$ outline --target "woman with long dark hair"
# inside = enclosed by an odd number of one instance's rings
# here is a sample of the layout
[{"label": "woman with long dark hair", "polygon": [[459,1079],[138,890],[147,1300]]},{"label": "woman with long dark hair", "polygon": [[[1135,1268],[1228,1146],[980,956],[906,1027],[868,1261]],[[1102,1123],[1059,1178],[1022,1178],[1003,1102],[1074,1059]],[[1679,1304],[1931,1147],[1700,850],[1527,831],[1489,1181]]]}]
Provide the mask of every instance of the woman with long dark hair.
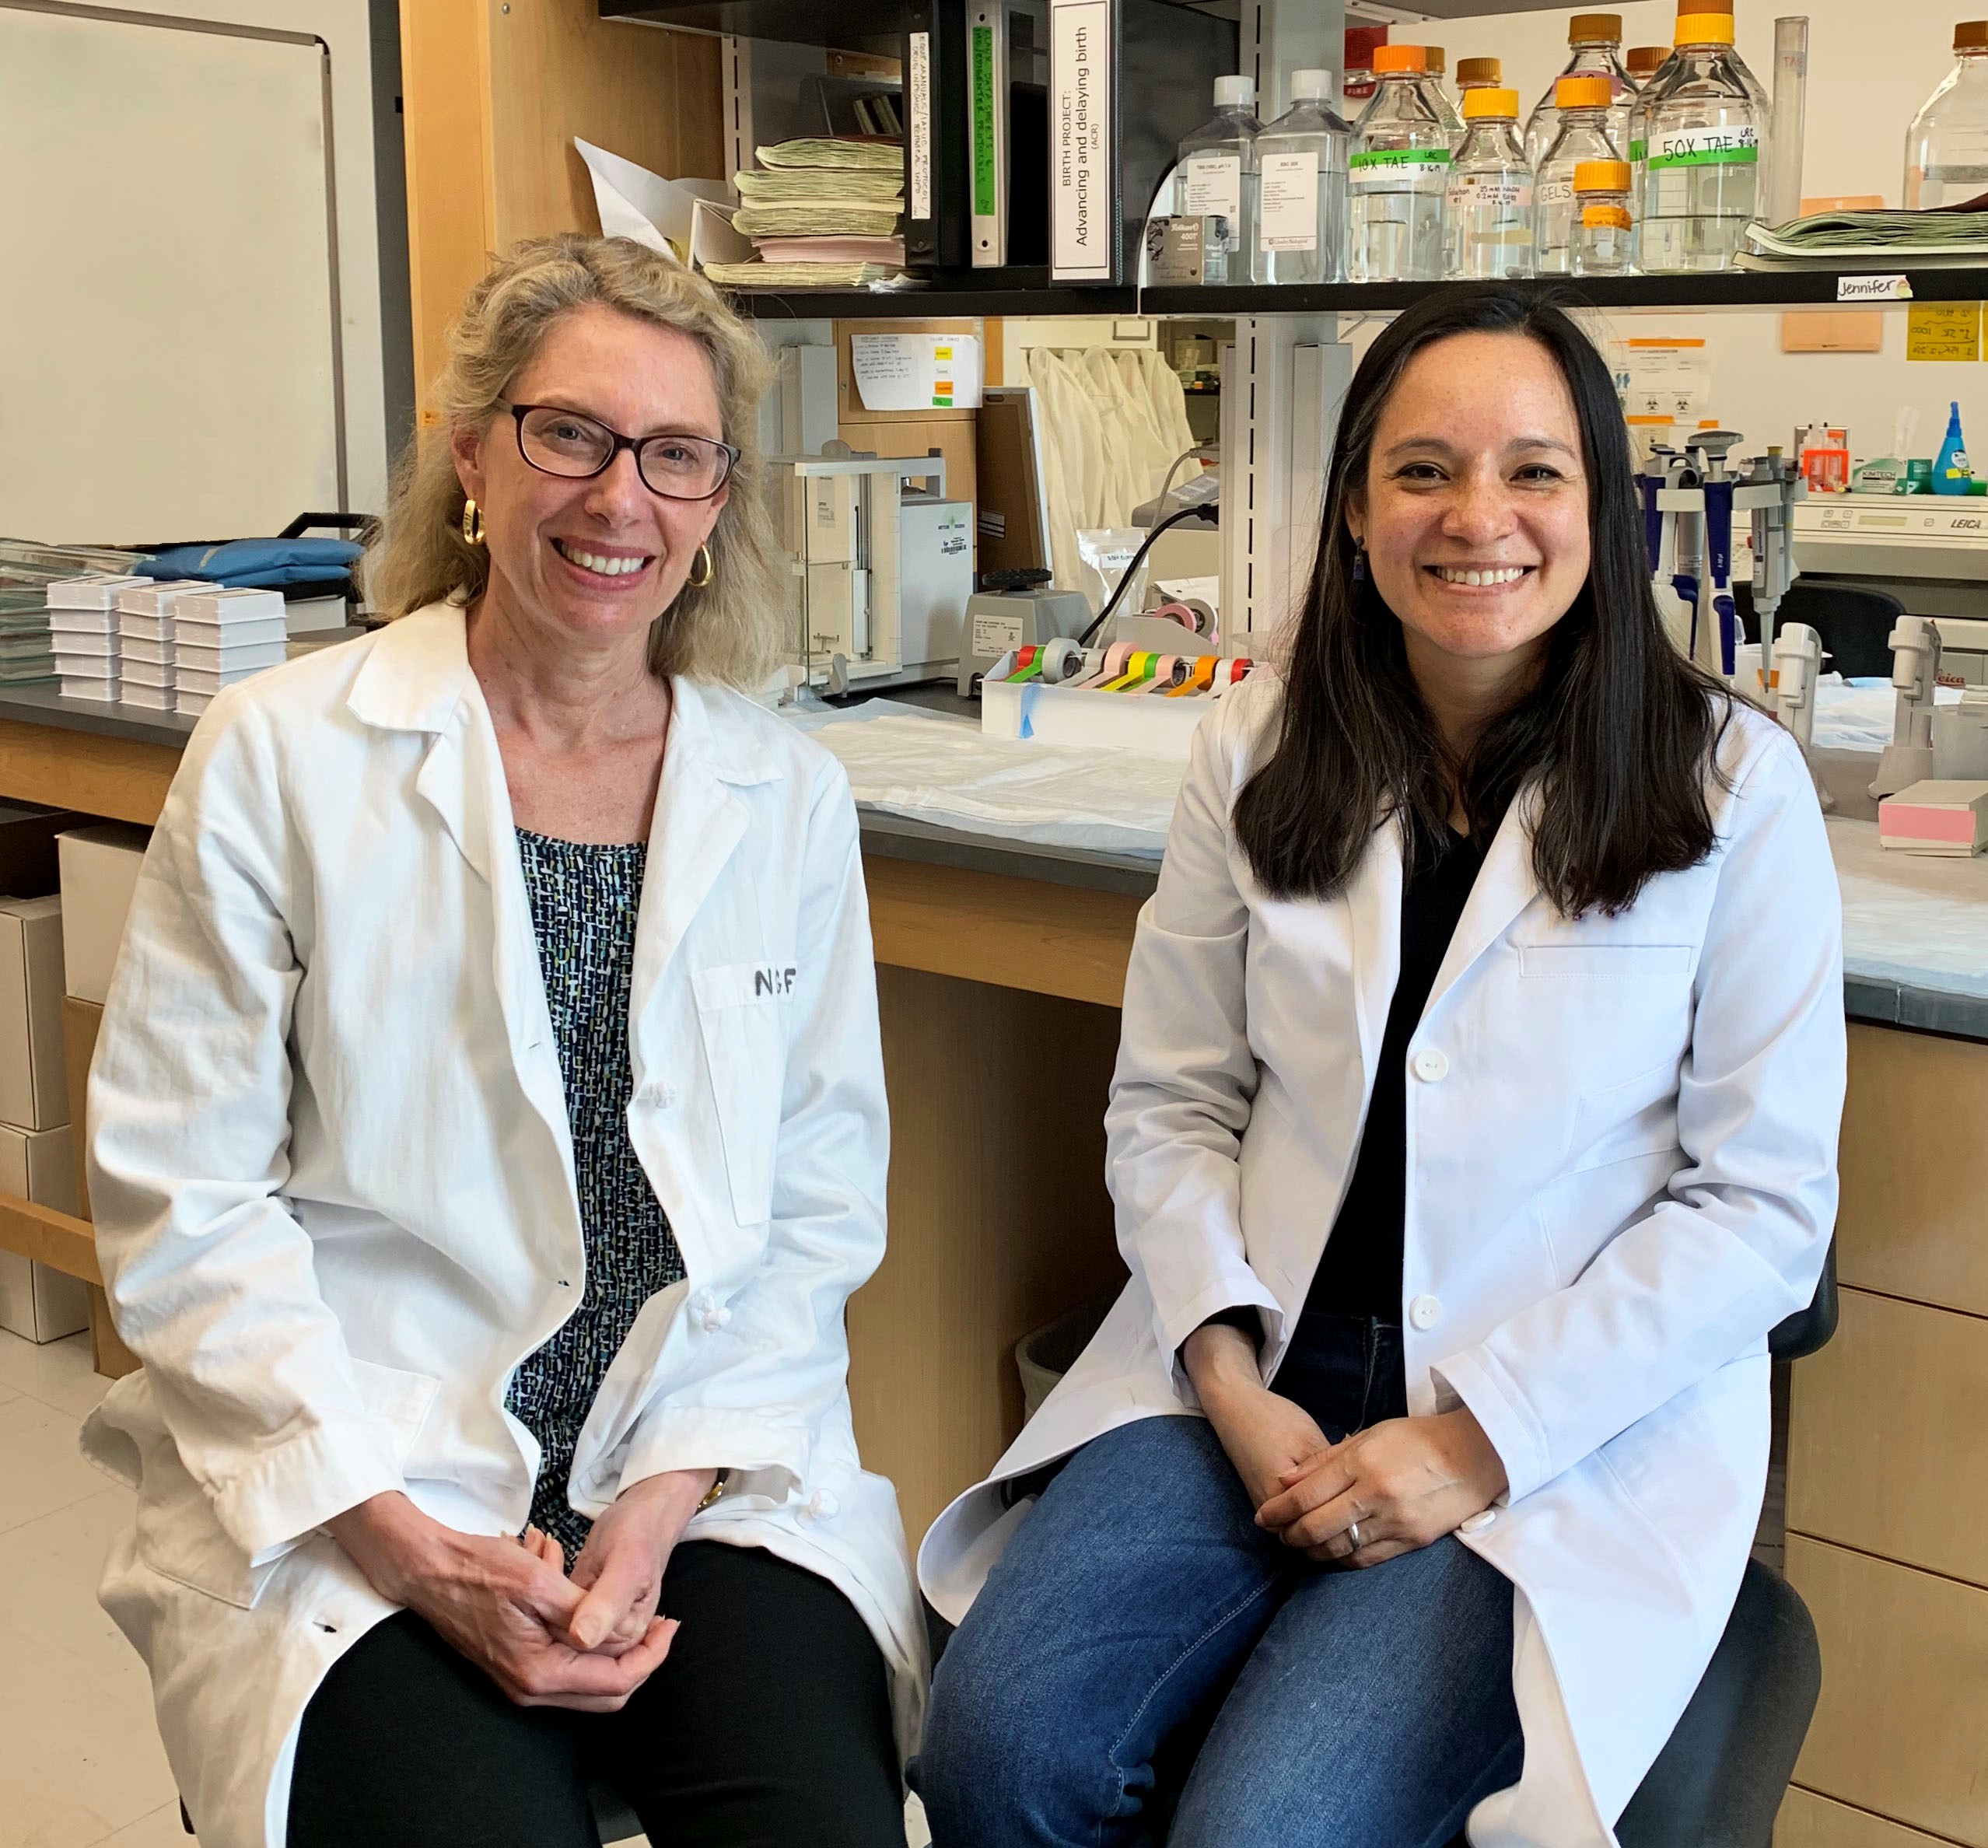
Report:
[{"label": "woman with long dark hair", "polygon": [[1768,1331],[1813,1295],[1832,1222],[1844,1059],[1839,900],[1815,796],[1793,741],[1670,649],[1650,595],[1626,437],[1605,366],[1569,314],[1539,292],[1498,286],[1433,295],[1374,341],[1344,404],[1315,568],[1281,680],[1246,683],[1202,724],[1131,963],[1108,1123],[1110,1181],[1130,1282],[1099,1334],[995,1472],[935,1524],[920,1559],[928,1598],[958,1629],[940,1664],[919,1779],[940,1848],[1170,1842],[1179,1848],[1437,1848],[1450,1841],[1599,1848],[1689,1700],[1731,1610],[1758,1516],[1769,1446]]}]

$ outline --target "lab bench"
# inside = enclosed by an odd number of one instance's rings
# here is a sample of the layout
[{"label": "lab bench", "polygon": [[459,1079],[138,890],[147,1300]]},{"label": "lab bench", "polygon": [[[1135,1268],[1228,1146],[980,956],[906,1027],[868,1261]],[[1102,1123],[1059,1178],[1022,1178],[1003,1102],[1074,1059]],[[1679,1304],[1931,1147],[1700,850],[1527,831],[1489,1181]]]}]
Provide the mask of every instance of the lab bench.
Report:
[{"label": "lab bench", "polygon": [[[1825,1663],[1824,1692],[1781,1827],[1785,1843],[1837,1842],[1846,1815],[1888,1818],[1937,1837],[1988,1848],[1979,1742],[1988,1730],[1988,985],[1904,973],[1848,979],[1850,1056],[1837,1248],[1843,1321],[1835,1341],[1794,1370],[1788,1452],[1787,1570],[1816,1617]],[[1122,1277],[1103,1178],[1103,1115],[1136,914],[1157,879],[1151,859],[1024,845],[866,810],[861,819],[892,1122],[889,1255],[849,1307],[852,1400],[866,1462],[895,1480],[913,1544],[947,1500],[982,1473],[1020,1427],[1022,1401],[1012,1352],[1020,1336]],[[147,824],[156,820],[191,723],[24,690],[0,691],[0,794]],[[87,1226],[24,1202],[0,1202],[0,1242],[96,1281]],[[94,1041],[94,1010],[72,1002],[75,1086]],[[1988,905],[1988,862],[1972,862],[1945,876],[1978,880]]]}]

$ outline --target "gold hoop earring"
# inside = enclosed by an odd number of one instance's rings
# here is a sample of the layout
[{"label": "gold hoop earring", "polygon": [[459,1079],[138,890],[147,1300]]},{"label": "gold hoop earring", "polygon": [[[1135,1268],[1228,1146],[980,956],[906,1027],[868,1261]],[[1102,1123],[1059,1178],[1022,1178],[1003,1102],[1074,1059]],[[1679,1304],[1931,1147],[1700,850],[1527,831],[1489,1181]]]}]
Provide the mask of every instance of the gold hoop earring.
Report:
[{"label": "gold hoop earring", "polygon": [[482,513],[474,499],[467,499],[461,522],[461,532],[464,541],[471,545],[480,545],[484,542],[485,529]]},{"label": "gold hoop earring", "polygon": [[688,587],[703,588],[711,583],[715,574],[715,563],[708,544],[701,544],[693,560],[691,571],[684,581]]}]

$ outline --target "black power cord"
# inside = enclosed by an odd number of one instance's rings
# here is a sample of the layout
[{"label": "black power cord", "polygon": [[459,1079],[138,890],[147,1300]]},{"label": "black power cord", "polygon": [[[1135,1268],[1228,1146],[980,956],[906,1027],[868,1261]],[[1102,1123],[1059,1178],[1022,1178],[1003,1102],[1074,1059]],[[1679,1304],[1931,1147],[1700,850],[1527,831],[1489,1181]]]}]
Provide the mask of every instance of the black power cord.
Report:
[{"label": "black power cord", "polygon": [[1129,585],[1133,581],[1139,568],[1157,538],[1167,530],[1189,519],[1216,514],[1220,502],[1202,502],[1182,509],[1154,525],[1134,555],[1097,616],[1080,638],[1080,646],[1088,646],[1113,612]]}]

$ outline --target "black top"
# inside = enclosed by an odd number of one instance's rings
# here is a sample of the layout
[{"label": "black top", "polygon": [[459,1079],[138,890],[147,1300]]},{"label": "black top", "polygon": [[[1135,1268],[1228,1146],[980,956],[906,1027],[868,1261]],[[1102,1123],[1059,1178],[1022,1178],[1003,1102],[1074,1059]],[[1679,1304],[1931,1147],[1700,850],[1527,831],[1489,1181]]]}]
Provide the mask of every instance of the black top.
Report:
[{"label": "black top", "polygon": [[1306,1300],[1304,1312],[1369,1316],[1396,1325],[1401,1319],[1406,1183],[1405,1126],[1406,1048],[1426,1008],[1431,989],[1496,831],[1496,822],[1468,838],[1444,830],[1445,838],[1426,842],[1412,857],[1415,868],[1405,881],[1400,921],[1400,968],[1378,1056],[1374,1086],[1353,1174]]},{"label": "black top", "polygon": [[626,1116],[633,1085],[628,1020],[635,937],[646,863],[646,844],[590,845],[516,831],[569,1115],[586,1263],[583,1300],[569,1319],[516,1369],[506,1393],[506,1407],[530,1429],[542,1446],[530,1519],[561,1542],[570,1565],[592,1524],[569,1505],[569,1480],[578,1437],[604,1375],[646,1302],[685,1274],[677,1244],[630,1141]]}]

